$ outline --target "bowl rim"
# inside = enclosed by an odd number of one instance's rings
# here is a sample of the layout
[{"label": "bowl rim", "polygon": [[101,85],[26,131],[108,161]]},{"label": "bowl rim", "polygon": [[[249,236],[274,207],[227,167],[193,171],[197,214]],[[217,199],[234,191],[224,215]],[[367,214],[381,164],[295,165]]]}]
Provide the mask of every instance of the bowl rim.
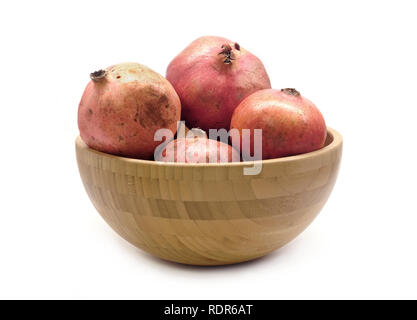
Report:
[{"label": "bowl rim", "polygon": [[152,160],[147,160],[124,157],[102,152],[88,147],[79,135],[76,137],[76,148],[85,149],[100,156],[132,164],[138,164],[162,167],[236,167],[240,167],[251,166],[258,163],[262,163],[262,165],[278,163],[285,163],[318,157],[335,149],[341,147],[343,140],[341,134],[334,129],[327,126],[327,134],[333,139],[329,144],[322,148],[311,152],[290,156],[272,159],[239,162],[217,163],[187,163],[163,162]]}]

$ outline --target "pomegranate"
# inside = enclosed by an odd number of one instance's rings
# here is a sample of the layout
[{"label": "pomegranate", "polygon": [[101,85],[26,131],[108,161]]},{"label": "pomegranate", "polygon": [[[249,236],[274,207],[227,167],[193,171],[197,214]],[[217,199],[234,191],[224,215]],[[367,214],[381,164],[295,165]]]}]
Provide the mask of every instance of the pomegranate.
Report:
[{"label": "pomegranate", "polygon": [[262,159],[267,159],[276,158],[310,152],[323,147],[326,137],[326,127],[324,119],[317,107],[309,100],[301,96],[297,90],[288,88],[279,90],[269,89],[259,91],[251,95],[241,102],[234,112],[231,123],[231,128],[238,129],[242,138],[242,129],[250,129],[250,144],[244,141],[241,142],[241,147],[243,159],[248,159],[254,152],[254,129],[262,129]]},{"label": "pomegranate", "polygon": [[178,138],[168,143],[164,149],[160,153],[155,156],[155,160],[165,162],[201,163],[213,163],[236,162],[240,161],[240,154],[233,148],[227,144],[207,138],[205,132],[199,129],[192,129],[188,132],[186,137]]},{"label": "pomegranate", "polygon": [[231,118],[234,110],[243,99],[258,90],[271,88],[270,80],[261,61],[255,56],[236,43],[221,37],[205,36],[194,41],[177,56],[169,65],[167,69],[166,77],[172,84],[180,97],[182,105],[182,118],[192,127],[198,127],[208,132],[209,129],[229,129]]},{"label": "pomegranate", "polygon": [[91,80],[87,85],[79,105],[78,116],[78,122],[81,138],[89,147],[104,152],[124,156],[145,159],[151,159],[155,148],[160,142],[154,140],[154,132],[161,128],[168,128],[175,134],[181,111],[180,99],[171,84],[162,76],[145,66],[135,63],[123,63],[90,74]]}]

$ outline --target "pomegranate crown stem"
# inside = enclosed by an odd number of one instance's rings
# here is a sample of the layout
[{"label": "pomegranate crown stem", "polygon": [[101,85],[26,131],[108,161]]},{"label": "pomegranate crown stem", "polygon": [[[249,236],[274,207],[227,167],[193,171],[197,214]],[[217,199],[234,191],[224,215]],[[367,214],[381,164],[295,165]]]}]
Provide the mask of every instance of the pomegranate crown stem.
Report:
[{"label": "pomegranate crown stem", "polygon": [[91,73],[90,76],[91,80],[94,80],[92,81],[97,82],[105,78],[106,74],[107,74],[106,70],[101,69],[101,70],[96,71]]},{"label": "pomegranate crown stem", "polygon": [[[236,58],[232,48],[229,44],[223,44],[221,47],[222,50],[217,54],[225,56],[224,57],[223,63],[227,64],[231,64],[233,59],[234,61]],[[240,50],[240,45],[237,43],[236,42],[234,46],[236,50]]]},{"label": "pomegranate crown stem", "polygon": [[300,96],[300,92],[293,88],[285,88],[280,90],[285,93],[296,97]]}]

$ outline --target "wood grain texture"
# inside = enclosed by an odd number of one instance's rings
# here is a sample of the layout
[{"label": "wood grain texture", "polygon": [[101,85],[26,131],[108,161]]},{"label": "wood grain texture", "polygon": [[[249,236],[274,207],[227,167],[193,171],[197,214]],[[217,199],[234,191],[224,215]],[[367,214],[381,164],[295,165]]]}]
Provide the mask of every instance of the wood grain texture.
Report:
[{"label": "wood grain texture", "polygon": [[91,149],[78,137],[76,141],[76,152],[79,171],[86,190],[92,202],[105,221],[121,236],[134,245],[160,258],[185,264],[200,265],[216,265],[231,264],[251,260],[265,255],[291,241],[313,221],[327,200],[335,183],[342,154],[342,137],[335,130],[328,128],[328,136],[325,147],[320,150],[306,154],[263,161],[261,174],[253,176],[243,175],[243,168],[251,163],[197,164],[163,163],[125,158],[102,153]]}]

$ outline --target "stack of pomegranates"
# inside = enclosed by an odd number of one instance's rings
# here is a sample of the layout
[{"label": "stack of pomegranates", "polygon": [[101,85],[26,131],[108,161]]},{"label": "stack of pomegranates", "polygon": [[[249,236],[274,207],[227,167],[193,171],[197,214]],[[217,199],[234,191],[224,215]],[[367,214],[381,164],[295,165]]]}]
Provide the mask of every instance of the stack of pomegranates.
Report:
[{"label": "stack of pomegranates", "polygon": [[[322,115],[316,106],[294,89],[271,89],[270,80],[262,62],[255,56],[235,42],[220,37],[206,36],[194,41],[172,60],[167,69],[165,78],[147,67],[136,63],[121,63],[92,73],[79,105],[78,122],[81,138],[90,148],[117,155],[141,159],[195,163],[243,161],[276,158],[310,152],[323,147],[326,136],[326,126]],[[199,128],[190,130],[182,126],[180,120],[189,128]]]}]

